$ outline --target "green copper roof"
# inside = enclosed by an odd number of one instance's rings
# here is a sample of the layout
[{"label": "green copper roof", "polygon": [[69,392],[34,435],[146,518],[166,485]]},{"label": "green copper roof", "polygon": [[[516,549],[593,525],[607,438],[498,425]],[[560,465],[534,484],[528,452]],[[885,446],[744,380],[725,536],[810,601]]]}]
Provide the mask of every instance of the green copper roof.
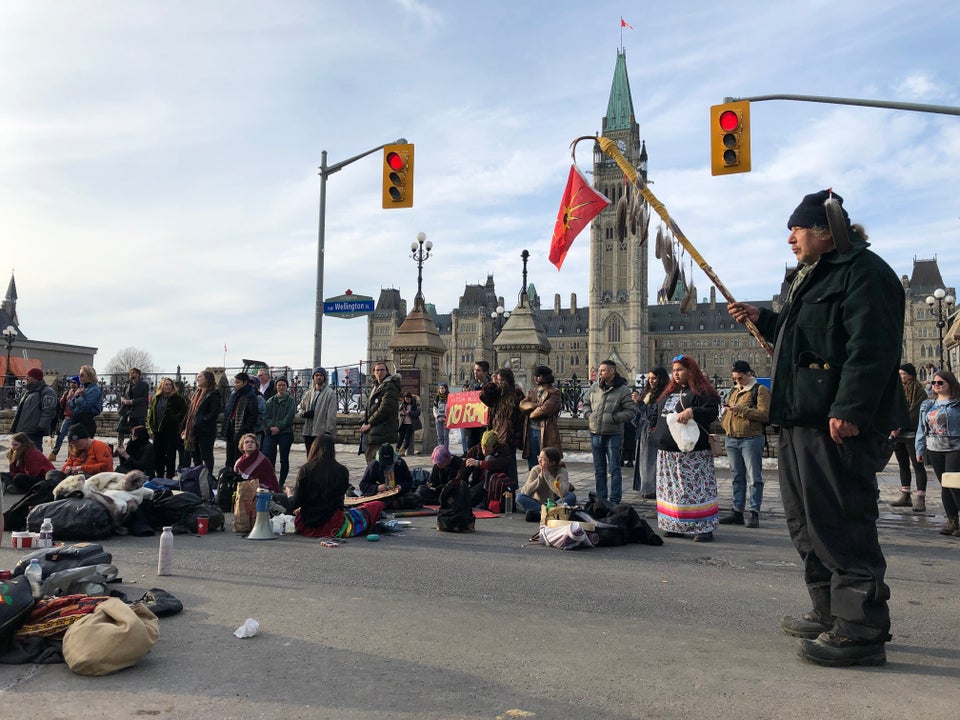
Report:
[{"label": "green copper roof", "polygon": [[625,58],[625,51],[617,50],[617,60],[606,115],[606,122],[605,131],[630,129],[634,116],[634,112]]}]

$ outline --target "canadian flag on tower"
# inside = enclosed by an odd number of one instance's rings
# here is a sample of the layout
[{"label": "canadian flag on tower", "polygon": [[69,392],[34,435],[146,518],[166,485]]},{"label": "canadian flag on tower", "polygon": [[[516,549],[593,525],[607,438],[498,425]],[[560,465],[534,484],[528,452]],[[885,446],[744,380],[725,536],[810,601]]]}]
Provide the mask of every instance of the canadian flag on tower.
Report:
[{"label": "canadian flag on tower", "polygon": [[634,28],[621,17],[621,28],[627,28],[633,30]]}]

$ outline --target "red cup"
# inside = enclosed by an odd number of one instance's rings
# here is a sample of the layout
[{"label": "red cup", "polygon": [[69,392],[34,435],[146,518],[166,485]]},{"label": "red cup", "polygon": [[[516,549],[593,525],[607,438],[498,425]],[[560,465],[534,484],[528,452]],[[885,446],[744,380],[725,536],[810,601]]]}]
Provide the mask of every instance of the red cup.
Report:
[{"label": "red cup", "polygon": [[197,534],[202,536],[207,534],[208,528],[209,518],[205,517],[198,517],[197,520]]}]

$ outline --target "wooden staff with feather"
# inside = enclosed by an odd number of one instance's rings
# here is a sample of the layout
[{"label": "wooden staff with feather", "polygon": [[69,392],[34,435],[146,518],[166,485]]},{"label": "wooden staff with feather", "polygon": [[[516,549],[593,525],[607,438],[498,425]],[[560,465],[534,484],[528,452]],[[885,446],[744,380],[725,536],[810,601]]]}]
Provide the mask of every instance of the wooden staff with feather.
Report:
[{"label": "wooden staff with feather", "polygon": [[[728,303],[736,302],[735,299],[697,249],[683,233],[677,224],[670,216],[663,204],[656,198],[639,175],[622,154],[612,139],[600,136],[584,136],[574,140],[570,146],[575,159],[575,149],[578,142],[588,140],[596,142],[604,153],[614,160],[627,178],[653,209],[663,220],[676,238],[688,252],[691,257],[704,272]],[[753,322],[748,319],[744,323],[745,327],[769,355],[773,356],[773,349],[762,336]]]}]

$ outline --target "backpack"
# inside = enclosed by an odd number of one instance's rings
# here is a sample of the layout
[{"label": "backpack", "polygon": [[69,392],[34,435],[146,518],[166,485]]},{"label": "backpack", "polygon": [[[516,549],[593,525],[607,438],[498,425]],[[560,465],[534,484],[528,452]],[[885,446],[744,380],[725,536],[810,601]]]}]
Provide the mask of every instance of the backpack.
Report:
[{"label": "backpack", "polygon": [[412,482],[412,491],[416,492],[416,491],[421,485],[425,485],[430,479],[431,473],[427,468],[421,467],[415,467],[411,469]]},{"label": "backpack", "polygon": [[191,492],[199,496],[206,501],[212,501],[213,497],[213,483],[211,482],[210,475],[205,465],[201,464],[194,466],[180,468],[179,473],[179,489],[184,491]]},{"label": "backpack", "polygon": [[474,531],[475,519],[472,509],[472,499],[469,487],[464,483],[454,480],[446,484],[440,492],[440,508],[437,514],[437,529],[441,531],[461,533]]},{"label": "backpack", "polygon": [[517,486],[507,474],[503,473],[494,473],[486,480],[486,487],[487,493],[485,507],[492,512],[500,513],[503,506],[503,495],[508,491],[515,492]]},{"label": "backpack", "polygon": [[222,468],[217,477],[216,490],[216,504],[224,514],[233,512],[234,504],[234,494],[236,491],[239,476],[235,471],[227,467]]}]

